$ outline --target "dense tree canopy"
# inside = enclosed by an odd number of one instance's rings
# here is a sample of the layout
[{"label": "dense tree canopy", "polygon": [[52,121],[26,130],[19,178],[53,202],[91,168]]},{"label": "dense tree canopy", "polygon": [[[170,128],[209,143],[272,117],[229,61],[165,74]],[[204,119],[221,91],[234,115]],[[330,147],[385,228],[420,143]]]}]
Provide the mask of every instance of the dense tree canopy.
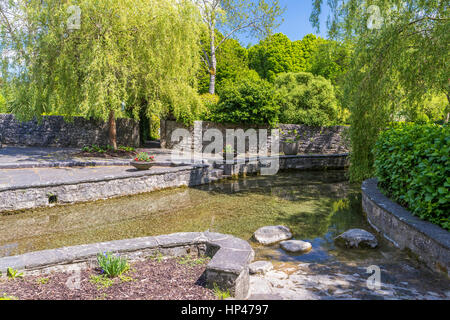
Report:
[{"label": "dense tree canopy", "polygon": [[311,34],[307,35],[300,41],[291,41],[285,34],[278,33],[268,37],[256,45],[249,49],[249,67],[256,70],[261,77],[273,82],[278,74],[285,72],[298,72],[305,71],[309,68],[310,60],[320,41],[322,40]]},{"label": "dense tree canopy", "polygon": [[267,124],[274,126],[278,123],[279,107],[280,103],[276,92],[272,84],[260,78],[256,75],[250,73],[248,77],[241,78],[239,81],[226,81],[220,91],[220,102],[212,111],[208,120],[224,123],[251,124],[263,125]]},{"label": "dense tree canopy", "polygon": [[307,71],[317,75],[323,76],[325,78],[331,80],[334,85],[341,84],[344,76],[347,72],[349,67],[352,53],[351,44],[330,40],[325,40],[317,46],[317,50],[314,51],[309,64]]},{"label": "dense tree canopy", "polygon": [[[12,111],[22,120],[53,111],[63,114],[110,119],[110,143],[115,144],[115,117],[128,113],[138,117],[141,108],[147,108],[148,113],[171,115],[177,119],[186,122],[194,120],[201,107],[194,81],[199,65],[199,22],[198,9],[189,1],[165,0],[88,0],[70,1],[50,0],[19,0],[0,4],[1,41],[13,54],[8,61],[7,78],[13,84]],[[69,6],[74,4],[78,5],[80,16],[77,22],[77,11]]]},{"label": "dense tree canopy", "polygon": [[285,73],[278,75],[275,81],[275,86],[280,96],[280,123],[302,124],[314,126],[326,126],[335,124],[338,119],[338,115],[337,102],[334,89],[330,81],[320,76],[315,76],[310,73],[304,72],[298,73]]},{"label": "dense tree canopy", "polygon": [[[424,100],[432,94],[442,93],[447,96],[448,101],[445,107],[445,114],[449,115],[450,87],[449,79],[450,57],[450,15],[449,2],[444,0],[374,0],[370,1],[354,0],[331,0],[332,14],[330,18],[329,32],[332,37],[355,40],[355,50],[345,84],[345,94],[346,102],[351,111],[351,126],[350,133],[352,149],[350,174],[353,180],[359,180],[373,175],[373,147],[380,132],[390,121],[399,119],[398,114],[403,108],[417,109],[422,107]],[[313,0],[314,10],[310,20],[318,27],[318,16],[321,10],[322,0]]]}]

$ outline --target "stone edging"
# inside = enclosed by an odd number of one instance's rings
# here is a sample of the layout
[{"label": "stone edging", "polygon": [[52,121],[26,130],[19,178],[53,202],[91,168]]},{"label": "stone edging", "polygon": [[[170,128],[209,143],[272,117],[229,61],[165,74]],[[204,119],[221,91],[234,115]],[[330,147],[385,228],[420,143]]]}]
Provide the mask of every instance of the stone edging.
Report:
[{"label": "stone edging", "polygon": [[413,216],[410,212],[381,193],[377,186],[378,182],[377,179],[370,179],[363,182],[362,187],[362,203],[364,211],[366,212],[368,221],[391,242],[398,247],[402,249],[408,249],[412,252],[422,261],[428,266],[434,270],[445,274],[450,277],[450,233],[436,225]]},{"label": "stone edging", "polygon": [[[150,176],[154,176],[172,173],[181,173],[187,171],[191,171],[197,169],[202,169],[206,170],[209,168],[208,165],[198,164],[181,164],[179,165],[155,170],[141,171],[133,171],[123,174],[98,177],[79,179],[76,178],[70,181],[55,181],[43,182],[45,183],[39,181],[35,183],[29,184],[0,187],[0,191],[6,191],[19,190],[33,188],[55,187],[62,186],[67,186],[88,183],[109,182],[107,181],[121,180],[131,178],[136,178]],[[170,164],[156,163],[159,165],[168,165]]]},{"label": "stone edging", "polygon": [[89,261],[94,262],[98,253],[107,252],[118,253],[127,257],[150,256],[159,253],[168,256],[180,256],[192,253],[205,254],[211,257],[205,272],[207,285],[211,289],[215,284],[222,290],[228,290],[237,299],[246,299],[249,291],[249,270],[248,266],[254,258],[254,252],[247,241],[225,234],[206,232],[192,232],[124,240],[113,241],[93,244],[75,246],[27,253],[22,255],[0,258],[0,271],[5,273],[8,267],[22,271],[49,270],[58,266],[83,263]]},{"label": "stone edging", "polygon": [[71,167],[84,167],[107,166],[129,166],[131,160],[112,160],[108,161],[98,160],[89,160],[85,161],[66,161],[44,162],[24,162],[4,163],[0,163],[0,169],[16,169],[39,168],[48,168]]}]

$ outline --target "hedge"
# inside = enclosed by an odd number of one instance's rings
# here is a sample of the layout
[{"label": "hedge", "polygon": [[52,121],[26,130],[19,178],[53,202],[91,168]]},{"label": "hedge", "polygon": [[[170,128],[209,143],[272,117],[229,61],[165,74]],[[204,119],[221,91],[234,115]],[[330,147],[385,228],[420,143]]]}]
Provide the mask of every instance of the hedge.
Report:
[{"label": "hedge", "polygon": [[374,150],[375,158],[375,170],[381,191],[393,200],[405,207],[415,215],[423,219],[439,225],[445,229],[450,231],[450,161],[449,157],[450,151],[450,129],[448,125],[442,126],[430,124],[426,125],[412,124],[399,124],[382,132],[377,142]]}]

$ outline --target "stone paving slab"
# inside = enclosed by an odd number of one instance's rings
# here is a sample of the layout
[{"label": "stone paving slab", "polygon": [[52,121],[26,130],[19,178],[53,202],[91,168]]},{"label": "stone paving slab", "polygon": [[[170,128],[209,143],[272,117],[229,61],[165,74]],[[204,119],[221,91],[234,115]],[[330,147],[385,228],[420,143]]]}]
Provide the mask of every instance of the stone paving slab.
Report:
[{"label": "stone paving slab", "polygon": [[[54,148],[32,147],[5,147],[0,149],[0,169],[38,168],[49,167],[47,168],[59,167],[114,166],[129,166],[131,159],[115,158],[78,157],[75,155],[81,151],[75,148]],[[163,149],[153,149],[143,148],[136,151],[139,152],[144,151],[154,155],[158,162],[170,162],[172,151]]]},{"label": "stone paving slab", "polygon": [[[147,171],[137,171],[134,167],[128,166],[118,167],[113,166],[109,167],[92,167],[70,168],[45,168],[23,169],[0,169],[0,191],[22,189],[39,187],[76,184],[90,182],[104,181],[120,179],[132,177],[139,177],[174,172],[179,172],[183,170],[189,170],[194,166],[181,166],[177,167],[157,166]],[[198,167],[203,165],[194,165]]]}]

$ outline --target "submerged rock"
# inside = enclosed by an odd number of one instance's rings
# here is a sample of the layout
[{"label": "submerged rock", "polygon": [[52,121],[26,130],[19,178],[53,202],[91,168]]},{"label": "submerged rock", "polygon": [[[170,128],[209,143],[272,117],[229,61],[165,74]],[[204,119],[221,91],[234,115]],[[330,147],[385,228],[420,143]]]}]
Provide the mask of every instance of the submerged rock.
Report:
[{"label": "submerged rock", "polygon": [[267,226],[259,229],[254,233],[254,237],[256,241],[262,244],[267,245],[278,243],[278,242],[292,238],[292,234],[290,231],[290,229],[284,226]]},{"label": "submerged rock", "polygon": [[290,240],[288,241],[284,241],[280,243],[281,247],[286,251],[290,252],[291,253],[298,253],[300,252],[305,253],[311,250],[313,248],[312,247],[311,243],[299,240]]},{"label": "submerged rock", "polygon": [[273,264],[269,261],[257,261],[255,262],[254,262],[249,265],[249,270],[250,274],[264,274],[273,269]]},{"label": "submerged rock", "polygon": [[367,231],[362,229],[351,229],[342,234],[335,238],[335,242],[337,245],[349,248],[375,248],[378,246],[378,242],[375,236]]}]

